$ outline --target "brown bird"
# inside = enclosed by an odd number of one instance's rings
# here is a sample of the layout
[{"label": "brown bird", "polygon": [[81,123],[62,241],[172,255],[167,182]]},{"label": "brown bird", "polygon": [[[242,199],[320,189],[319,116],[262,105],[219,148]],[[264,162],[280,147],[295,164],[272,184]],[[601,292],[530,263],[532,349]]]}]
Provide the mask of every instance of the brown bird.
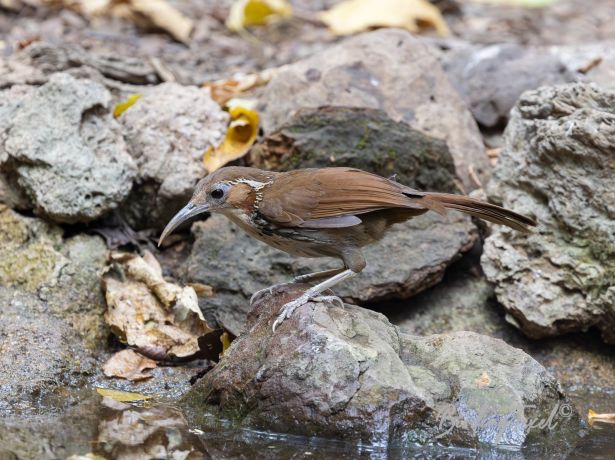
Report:
[{"label": "brown bird", "polygon": [[[293,282],[304,282],[324,279],[295,300],[285,304],[273,325],[273,330],[297,308],[312,299],[341,301],[338,297],[320,295],[325,291],[342,281],[356,275],[365,268],[366,262],[361,248],[382,239],[390,225],[403,222],[431,210],[444,215],[447,209],[452,209],[524,232],[536,224],[532,219],[495,205],[465,196],[443,193],[422,192],[377,175],[356,169],[340,167],[336,168],[306,169],[284,172],[272,172],[246,167],[225,167],[200,180],[189,203],[174,216],[162,233],[159,244],[177,227],[191,217],[206,212],[220,212],[253,237],[292,255],[308,257],[333,257],[341,259],[343,267],[296,277]],[[257,297],[263,290],[252,296],[251,302]]]}]

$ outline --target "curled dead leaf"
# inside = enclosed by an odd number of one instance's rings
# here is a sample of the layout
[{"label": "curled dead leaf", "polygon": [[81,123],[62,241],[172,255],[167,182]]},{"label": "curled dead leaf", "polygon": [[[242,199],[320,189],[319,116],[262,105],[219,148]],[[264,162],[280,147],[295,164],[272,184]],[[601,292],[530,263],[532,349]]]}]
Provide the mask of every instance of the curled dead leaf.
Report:
[{"label": "curled dead leaf", "polygon": [[292,15],[292,8],[290,4],[287,0],[236,0],[231,7],[227,19],[225,23],[228,29],[237,32],[243,31],[246,27],[255,26],[261,26],[266,24],[272,19],[284,17],[288,17]]},{"label": "curled dead leaf", "polygon": [[193,287],[183,287],[164,281],[160,266],[153,255],[147,251],[143,257],[128,253],[114,252],[110,258],[110,265],[103,277],[103,284],[108,308],[105,314],[105,319],[113,332],[125,343],[136,348],[140,353],[153,359],[187,358],[197,354],[200,350],[198,340],[213,330],[205,320],[198,305],[198,299]]},{"label": "curled dead leaf", "polygon": [[260,118],[257,112],[246,107],[240,106],[230,108],[229,113],[231,118],[225,138],[220,146],[208,149],[204,155],[203,162],[206,169],[211,173],[223,166],[229,162],[243,157],[250,149],[256,140],[258,133]]},{"label": "curled dead leaf", "polygon": [[132,381],[138,381],[147,379],[153,376],[142,371],[158,367],[156,361],[143,356],[131,349],[126,349],[118,352],[111,356],[103,366],[103,372],[106,377],[117,377],[126,379]]},{"label": "curled dead leaf", "polygon": [[427,0],[348,0],[334,6],[330,9],[319,14],[320,19],[337,35],[348,35],[379,27],[395,27],[404,28],[414,33],[418,32],[425,26],[434,28],[440,36],[449,36],[450,32],[439,10]]}]

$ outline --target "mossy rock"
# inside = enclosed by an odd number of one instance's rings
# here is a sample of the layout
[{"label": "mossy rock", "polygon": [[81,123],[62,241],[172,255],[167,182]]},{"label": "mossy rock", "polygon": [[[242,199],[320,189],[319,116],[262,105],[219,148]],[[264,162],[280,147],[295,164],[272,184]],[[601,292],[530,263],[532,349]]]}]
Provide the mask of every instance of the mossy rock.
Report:
[{"label": "mossy rock", "polygon": [[250,158],[253,165],[260,168],[275,170],[289,170],[303,168],[341,166],[358,168],[387,177],[394,175],[400,183],[420,189],[453,192],[460,191],[452,157],[445,142],[427,135],[391,118],[383,111],[374,109],[337,107],[325,107],[317,109],[302,109],[284,126],[272,133],[252,149]]}]

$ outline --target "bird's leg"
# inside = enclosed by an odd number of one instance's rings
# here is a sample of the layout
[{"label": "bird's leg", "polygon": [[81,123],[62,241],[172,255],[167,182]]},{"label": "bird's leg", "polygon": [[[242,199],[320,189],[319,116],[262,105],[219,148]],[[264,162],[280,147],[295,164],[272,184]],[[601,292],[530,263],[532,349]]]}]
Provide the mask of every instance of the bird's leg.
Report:
[{"label": "bird's leg", "polygon": [[260,290],[254,293],[251,297],[250,302],[250,306],[263,294],[267,292],[271,295],[277,288],[293,283],[299,283],[308,282],[324,278],[335,275],[345,270],[345,266],[341,268],[333,269],[311,273],[294,277],[290,283],[282,283],[276,284],[266,288]]},{"label": "bird's leg", "polygon": [[339,302],[343,308],[343,301],[338,296],[321,296],[320,294],[330,288],[345,280],[357,275],[359,273],[349,269],[345,269],[345,270],[318,284],[307,290],[298,298],[285,304],[282,308],[280,313],[274,322],[273,326],[273,330],[275,333],[276,328],[298,308],[311,300],[326,300]]},{"label": "bird's leg", "polygon": [[346,267],[340,267],[342,268],[333,269],[311,273],[295,276],[292,283],[299,283],[310,282],[319,279],[326,278],[331,276],[336,275],[346,270]]}]

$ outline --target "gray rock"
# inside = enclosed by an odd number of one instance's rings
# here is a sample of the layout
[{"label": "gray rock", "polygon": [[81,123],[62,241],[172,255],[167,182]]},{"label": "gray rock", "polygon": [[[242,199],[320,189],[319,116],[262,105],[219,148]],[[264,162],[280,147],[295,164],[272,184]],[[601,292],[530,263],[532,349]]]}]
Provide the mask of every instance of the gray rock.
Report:
[{"label": "gray rock", "polygon": [[[236,335],[245,320],[249,299],[254,292],[277,283],[289,282],[294,276],[339,267],[342,263],[333,259],[309,259],[292,257],[252,238],[221,215],[215,215],[205,221],[194,224],[192,228],[196,241],[184,266],[183,281],[188,282],[198,282],[214,286],[215,296],[202,300],[201,307]],[[350,301],[362,303],[395,298],[407,298],[439,282],[449,264],[472,246],[477,237],[476,228],[468,217],[451,212],[447,217],[431,214],[420,216],[405,223],[393,226],[382,241],[366,248],[364,252],[368,265],[360,275],[335,287],[335,293]]]},{"label": "gray rock", "polygon": [[404,31],[393,29],[383,29],[351,38],[309,58],[290,65],[274,77],[267,87],[263,96],[262,118],[265,132],[270,133],[286,124],[289,118],[300,108],[317,108],[323,106],[338,106],[372,108],[384,110],[393,120],[405,122],[414,128],[432,136],[445,140],[453,157],[457,172],[467,190],[476,189],[476,184],[469,175],[472,167],[479,178],[485,178],[489,170],[489,164],[476,124],[461,98],[453,88],[438,61],[438,51]]},{"label": "gray rock", "polygon": [[266,296],[255,307],[241,336],[233,342],[218,365],[198,382],[181,402],[193,412],[215,411],[238,426],[267,429],[279,432],[340,438],[350,441],[383,445],[390,443],[439,442],[456,445],[501,444],[518,447],[540,440],[543,445],[560,443],[563,438],[573,443],[579,426],[579,417],[553,377],[531,357],[499,340],[468,332],[419,337],[402,334],[380,314],[351,305],[341,307],[319,303],[310,303],[300,308],[272,334],[271,325],[281,305],[298,294],[302,287],[292,287],[272,296]]},{"label": "gray rock", "polygon": [[370,171],[385,177],[395,176],[396,181],[420,189],[447,192],[458,192],[460,188],[453,161],[445,142],[426,135],[402,122],[393,121],[384,111],[364,108],[325,107],[317,109],[300,109],[284,126],[265,137],[262,142],[254,146],[250,153],[250,163],[263,169],[284,171],[301,168],[340,166],[352,167]]},{"label": "gray rock", "polygon": [[137,228],[152,227],[163,228],[173,215],[184,205],[191,195],[196,182],[206,174],[202,160],[204,152],[210,147],[218,145],[223,139],[227,128],[228,116],[211,98],[207,91],[196,87],[184,86],[174,83],[165,83],[148,90],[143,97],[121,115],[120,121],[124,127],[125,137],[131,154],[137,163],[139,169],[133,190],[123,209],[130,223]]},{"label": "gray rock", "polygon": [[[88,80],[78,80],[66,74],[54,74],[48,83],[0,107],[0,167],[29,199],[36,212],[54,221],[66,223],[87,222],[100,217],[117,206],[129,193],[135,173],[135,164],[128,154],[118,125],[109,112],[110,94],[101,84]],[[9,89],[3,96],[10,96],[14,93]]]},{"label": "gray rock", "polygon": [[564,64],[560,59],[545,48],[528,48],[512,44],[499,44],[485,47],[472,46],[456,47],[444,54],[443,66],[453,84],[466,101],[478,123],[486,127],[506,124],[510,111],[523,92],[545,85],[575,81],[576,77]]},{"label": "gray rock", "polygon": [[535,216],[540,224],[538,230],[526,236],[499,227],[486,241],[482,265],[489,280],[496,284],[496,296],[510,314],[511,320],[529,336],[536,338],[584,330],[597,325],[607,343],[615,343],[615,176],[613,167],[615,159],[615,92],[602,90],[593,85],[575,84],[557,87],[545,87],[524,94],[513,111],[505,136],[506,143],[488,190],[490,198],[523,213]]}]

